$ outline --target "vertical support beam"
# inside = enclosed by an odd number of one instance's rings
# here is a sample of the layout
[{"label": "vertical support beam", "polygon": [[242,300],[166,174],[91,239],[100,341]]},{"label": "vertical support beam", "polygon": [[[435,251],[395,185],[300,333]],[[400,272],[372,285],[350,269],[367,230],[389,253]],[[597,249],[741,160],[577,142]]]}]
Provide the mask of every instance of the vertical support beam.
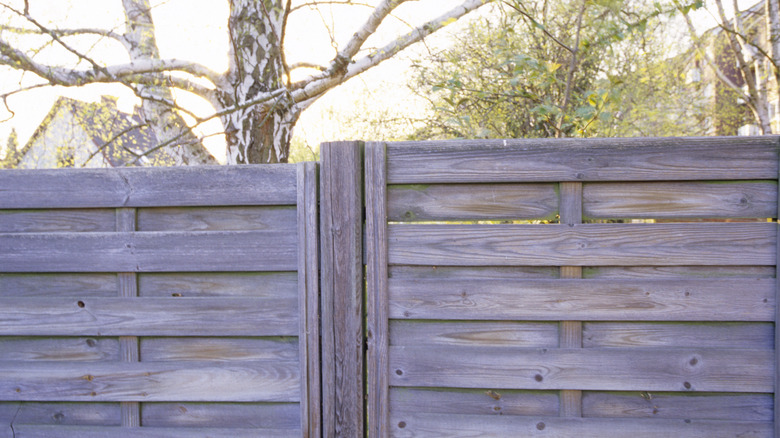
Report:
[{"label": "vertical support beam", "polygon": [[[780,438],[780,190],[778,190],[778,195],[777,206],[778,210],[775,214],[777,239],[776,252],[776,294],[775,301],[776,305],[775,314],[775,344],[774,359],[775,363],[774,376],[774,438]],[[780,162],[780,145],[778,145],[778,162]],[[778,175],[778,183],[780,187],[780,172]]]},{"label": "vertical support beam", "polygon": [[364,428],[363,376],[364,372],[363,302],[364,282],[362,254],[363,199],[362,194],[362,142],[335,142],[321,144],[320,192],[321,274],[322,348],[323,436],[352,437],[362,436]]},{"label": "vertical support beam", "polygon": [[319,263],[318,242],[319,238],[318,219],[317,166],[312,162],[297,163],[297,214],[298,236],[298,286],[299,308],[299,349],[301,384],[301,413],[302,433],[303,437],[318,438],[322,436],[321,423],[320,361],[319,344]]},{"label": "vertical support beam", "polygon": [[[582,223],[582,182],[562,182],[560,186],[560,222],[562,226],[575,226]],[[582,323],[578,321],[561,321],[559,328],[559,348],[582,348]],[[582,417],[582,392],[578,390],[562,390],[560,397],[560,417]],[[582,278],[582,268],[578,266],[561,266],[560,271],[560,277],[566,279],[573,279]]]},{"label": "vertical support beam", "polygon": [[[133,336],[122,336],[119,338],[120,344],[120,360],[124,362],[138,362],[140,358],[139,351],[139,341],[137,337]],[[138,295],[137,273],[118,273],[117,277],[119,297],[126,298],[136,298]],[[116,232],[131,232],[136,231],[136,209],[132,208],[116,208]],[[123,427],[140,427],[141,423],[140,414],[140,404],[137,402],[121,402],[121,423]]]},{"label": "vertical support beam", "polygon": [[386,159],[384,143],[368,143],[366,146],[365,173],[367,269],[367,348],[367,436],[382,438],[389,436],[389,400],[388,351],[389,347],[388,330],[388,282],[386,188]]}]

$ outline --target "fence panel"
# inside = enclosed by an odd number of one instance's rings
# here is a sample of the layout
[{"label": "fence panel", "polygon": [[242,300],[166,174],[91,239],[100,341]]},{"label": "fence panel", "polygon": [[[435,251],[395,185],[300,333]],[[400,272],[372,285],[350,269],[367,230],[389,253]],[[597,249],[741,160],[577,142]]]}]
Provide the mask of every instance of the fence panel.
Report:
[{"label": "fence panel", "polygon": [[371,143],[366,146],[366,212],[368,421],[370,436],[678,436],[682,437],[779,436],[775,430],[777,283],[778,137],[745,138],[534,140]]},{"label": "fence panel", "polygon": [[321,436],[319,333],[317,173],[313,162],[296,165],[146,169],[0,171],[0,415],[1,435],[36,436]]}]

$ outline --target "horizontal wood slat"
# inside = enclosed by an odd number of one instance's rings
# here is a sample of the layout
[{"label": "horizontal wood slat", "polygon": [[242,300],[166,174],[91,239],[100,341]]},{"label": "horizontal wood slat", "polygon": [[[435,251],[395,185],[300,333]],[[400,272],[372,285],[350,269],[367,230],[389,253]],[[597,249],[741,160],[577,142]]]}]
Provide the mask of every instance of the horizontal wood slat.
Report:
[{"label": "horizontal wood slat", "polygon": [[658,321],[773,321],[775,317],[775,283],[774,279],[664,280],[581,280],[575,279],[539,280],[499,280],[439,279],[406,281],[402,278],[390,278],[389,283],[390,318],[427,319],[502,320],[575,320],[582,321],[605,320]]},{"label": "horizontal wood slat", "polygon": [[716,421],[681,419],[614,419],[499,416],[450,415],[414,413],[391,414],[391,437],[445,437],[458,438],[487,436],[504,437],[514,436],[521,437],[563,437],[596,438],[630,437],[635,438],[652,438],[665,437],[688,438],[739,437],[769,438],[773,436],[772,422],[736,421]]},{"label": "horizontal wood slat", "polygon": [[239,425],[251,425],[258,428],[277,429],[299,429],[301,425],[300,409],[298,403],[143,403],[142,408],[142,414],[144,422],[144,427],[235,427]]},{"label": "horizontal wood slat", "polygon": [[7,170],[0,173],[0,205],[6,209],[128,207],[239,205],[296,205],[296,166],[291,164],[255,166],[202,166],[167,168],[146,167],[142,168],[103,169]]},{"label": "horizontal wood slat", "polygon": [[226,362],[272,360],[295,360],[298,356],[298,338],[294,337],[268,338],[234,338],[212,337],[178,337],[174,338],[162,337],[150,337],[140,339],[140,355],[146,361],[222,361]]},{"label": "horizontal wood slat", "polygon": [[83,300],[64,298],[0,298],[0,335],[19,336],[197,336],[298,336],[297,300],[284,298],[93,298]]},{"label": "horizontal wood slat", "polygon": [[776,225],[771,223],[711,223],[705,224],[589,224],[573,226],[557,225],[388,225],[389,263],[416,265],[457,265],[480,266],[490,265],[571,266],[650,265],[656,266],[677,265],[775,265],[775,253]]},{"label": "horizontal wood slat", "polygon": [[108,232],[115,231],[116,225],[116,214],[114,209],[70,209],[68,210],[0,210],[0,233],[45,232]]},{"label": "horizontal wood slat", "polygon": [[0,269],[6,272],[148,272],[171,271],[262,271],[297,270],[297,234],[292,222],[290,233],[259,231],[206,232],[80,233],[0,234]]},{"label": "horizontal wood slat", "polygon": [[522,182],[690,180],[776,179],[778,174],[777,150],[779,143],[777,136],[753,137],[647,138],[573,139],[471,140],[463,140],[427,142],[395,142],[387,144],[387,168],[389,184]]},{"label": "horizontal wood slat", "polygon": [[159,401],[243,401],[298,402],[300,398],[299,366],[297,361],[244,362],[231,364],[204,362],[118,362],[114,363],[14,362],[0,361],[0,398],[11,401],[130,401],[144,402]]},{"label": "horizontal wood slat", "polygon": [[771,421],[773,413],[773,402],[771,394],[675,393],[637,392],[595,392],[585,391],[583,395],[583,414],[587,417],[630,418],[664,418],[751,421]]},{"label": "horizontal wood slat", "polygon": [[143,273],[138,275],[139,295],[143,297],[171,297],[174,292],[183,297],[258,297],[297,298],[297,272],[189,272],[187,273]]},{"label": "horizontal wood slat", "polygon": [[684,348],[725,348],[770,349],[774,348],[774,323],[706,323],[702,322],[688,323],[598,322],[589,322],[584,324],[583,347],[588,348],[609,347],[661,347]]},{"label": "horizontal wood slat", "polygon": [[[26,425],[14,426],[14,438],[44,437],[49,438],[103,438],[107,437],[116,438],[188,438],[197,437],[220,438],[255,438],[259,436],[271,438],[298,438],[302,435],[299,429],[234,428],[218,428],[204,427],[196,428],[136,427],[130,428],[103,426],[52,426]],[[0,423],[0,428],[4,427]]]},{"label": "horizontal wood slat", "polygon": [[290,207],[199,207],[175,208],[146,208],[138,210],[138,231],[244,231],[261,230],[294,233],[292,225],[296,223],[296,208]]},{"label": "horizontal wood slat", "polygon": [[559,391],[529,391],[509,390],[498,388],[481,389],[429,388],[414,388],[394,387],[389,389],[390,397],[390,411],[398,415],[420,413],[453,414],[468,415],[472,414],[496,416],[503,415],[546,416],[557,416],[560,408],[559,397]]},{"label": "horizontal wood slat", "polygon": [[774,218],[777,214],[777,181],[718,183],[700,182],[648,183],[584,183],[583,196],[583,207],[585,216],[591,218]]},{"label": "horizontal wood slat", "polygon": [[415,346],[428,345],[501,346],[528,347],[557,347],[559,340],[559,325],[555,322],[473,321],[422,321],[390,320],[390,344]]},{"label": "horizontal wood slat", "polygon": [[523,349],[499,347],[438,347],[428,346],[416,347],[394,346],[390,348],[390,386],[408,386],[529,389],[537,390],[566,389],[630,391],[706,391],[729,392],[773,392],[773,350],[685,349]]},{"label": "horizontal wood slat", "polygon": [[387,218],[391,221],[489,219],[554,219],[558,209],[558,195],[554,184],[506,184],[496,185],[478,184],[472,185],[452,184],[444,185],[389,186],[387,190]]},{"label": "horizontal wood slat", "polygon": [[3,336],[0,340],[0,359],[10,361],[83,361],[87,362],[104,361],[108,362],[120,360],[120,347],[118,338],[107,338],[103,337],[97,338],[57,337],[51,338]]}]

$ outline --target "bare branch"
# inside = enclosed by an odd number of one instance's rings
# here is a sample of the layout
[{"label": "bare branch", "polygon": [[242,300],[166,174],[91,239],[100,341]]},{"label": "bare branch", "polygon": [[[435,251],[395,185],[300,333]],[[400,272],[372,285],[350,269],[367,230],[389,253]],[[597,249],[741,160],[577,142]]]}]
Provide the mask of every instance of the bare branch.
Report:
[{"label": "bare branch", "polygon": [[290,71],[291,71],[302,68],[307,68],[316,69],[322,71],[327,71],[327,67],[318,64],[307,62],[298,62],[289,66]]},{"label": "bare branch", "polygon": [[571,53],[574,53],[574,50],[567,45],[562,42],[549,32],[544,26],[540,24],[526,11],[521,8],[517,5],[508,1],[503,1],[503,4],[511,8],[528,19],[533,24],[541,30],[547,36],[553,41],[560,46]]},{"label": "bare branch", "polygon": [[315,8],[321,5],[334,5],[357,6],[361,6],[369,8],[375,8],[375,6],[371,4],[349,1],[351,0],[343,0],[339,1],[315,1],[307,3],[300,4],[296,6],[291,8],[289,12],[291,13],[296,11],[307,7],[311,8]]}]

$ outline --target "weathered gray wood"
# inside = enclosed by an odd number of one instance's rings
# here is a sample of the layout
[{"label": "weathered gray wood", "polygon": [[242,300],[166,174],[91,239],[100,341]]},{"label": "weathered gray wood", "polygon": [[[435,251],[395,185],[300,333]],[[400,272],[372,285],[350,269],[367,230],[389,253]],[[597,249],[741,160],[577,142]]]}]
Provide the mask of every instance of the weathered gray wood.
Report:
[{"label": "weathered gray wood", "polygon": [[246,297],[269,298],[284,298],[297,299],[297,272],[233,272],[225,273],[203,272],[191,273],[139,273],[139,292],[142,297],[169,297],[173,296],[190,297]]},{"label": "weathered gray wood", "polygon": [[138,210],[138,231],[240,231],[263,230],[295,234],[296,208],[291,207],[219,207],[157,208],[146,208]]},{"label": "weathered gray wood", "polygon": [[[138,288],[137,275],[132,272],[121,273],[121,272],[117,274],[118,296],[121,298],[138,298]],[[120,350],[120,360],[124,362],[129,362],[134,363],[139,361],[139,341],[137,337],[133,336],[119,336]],[[135,208],[116,208],[116,231],[123,232],[134,232],[137,228],[137,212]],[[120,407],[123,427],[140,427],[141,420],[140,413],[140,405],[136,402],[121,402]]]},{"label": "weathered gray wood", "polygon": [[143,361],[175,361],[179,362],[192,361],[238,362],[249,361],[298,360],[298,339],[294,337],[265,338],[179,337],[175,338],[157,337],[141,338],[140,351]]},{"label": "weathered gray wood", "polygon": [[564,389],[638,391],[710,391],[733,392],[773,392],[773,350],[718,349],[523,349],[500,347],[420,347],[390,346],[390,377],[392,386],[407,386],[479,388],[491,387],[515,389]]},{"label": "weathered gray wood", "polygon": [[433,281],[457,278],[476,280],[496,280],[500,279],[510,281],[533,279],[545,279],[560,278],[559,267],[530,267],[524,266],[512,267],[490,266],[469,267],[429,266],[389,266],[388,277],[396,281],[413,282],[418,280],[425,281]]},{"label": "weathered gray wood", "polygon": [[504,322],[486,321],[460,321],[456,322],[391,320],[389,328],[390,340],[390,345],[425,346],[423,345],[482,346],[545,347],[554,348],[559,345],[559,331],[557,322],[524,322],[508,321]]},{"label": "weathered gray wood", "polygon": [[721,182],[629,183],[587,183],[584,188],[584,208],[586,216],[592,218],[771,218],[777,214],[777,181],[765,182]]},{"label": "weathered gray wood", "polygon": [[0,210],[0,233],[43,232],[103,232],[114,231],[115,216],[113,210],[107,209],[82,210],[77,209],[73,210]]},{"label": "weathered gray wood", "polygon": [[297,403],[145,403],[142,410],[145,427],[237,427],[276,429],[301,429],[300,409]]},{"label": "weathered gray wood", "polygon": [[620,322],[590,322],[584,324],[584,348],[645,347],[702,348],[728,348],[771,349],[774,345],[774,323],[706,323],[702,322],[684,323],[669,322],[663,323]]},{"label": "weathered gray wood", "polygon": [[[774,438],[780,438],[780,302],[777,303],[775,311],[775,330],[774,381],[775,386],[774,407]],[[778,190],[777,207],[775,218],[775,225],[778,229],[778,233],[776,241],[776,252],[779,261],[780,260],[780,190]],[[776,301],[780,299],[780,261],[776,262],[776,270],[775,274],[776,280]],[[778,175],[778,184],[780,184],[780,172]]]},{"label": "weathered gray wood", "polygon": [[389,393],[388,358],[389,335],[388,330],[388,271],[387,242],[388,198],[386,178],[385,143],[367,143],[365,152],[366,236],[366,274],[367,296],[366,304],[367,320],[366,334],[367,346],[366,356],[367,366],[367,384],[368,390],[366,408],[366,415],[370,420],[366,434],[373,437],[387,437],[389,433]]},{"label": "weathered gray wood", "polygon": [[709,394],[637,392],[585,392],[583,398],[583,414],[588,417],[635,418],[670,418],[700,420],[761,421],[772,421],[773,411],[772,394]]},{"label": "weathered gray wood", "polygon": [[295,234],[260,231],[228,232],[216,232],[72,233],[0,234],[0,264],[5,272],[79,272],[83,271],[102,272],[218,271],[255,270],[260,271],[295,270],[297,265],[297,240]]},{"label": "weathered gray wood", "polygon": [[604,267],[589,267],[583,268],[583,277],[591,279],[624,278],[654,278],[658,279],[705,278],[716,280],[727,278],[744,278],[748,279],[763,278],[775,278],[775,266],[666,266],[614,267],[606,266]]},{"label": "weathered gray wood", "polygon": [[739,437],[764,438],[772,436],[772,422],[734,421],[728,422],[718,421],[679,419],[622,419],[576,418],[466,415],[417,414],[409,413],[405,415],[393,415],[391,420],[393,437],[438,437],[457,438],[476,437],[543,437],[566,438],[570,437],[587,438],[614,438],[621,437],[644,438],[672,437],[679,438],[712,438]]},{"label": "weathered gray wood", "polygon": [[27,424],[48,425],[82,425],[105,426],[119,426],[121,423],[119,403],[62,403],[28,402],[0,402],[0,424],[9,424],[13,421],[15,425]]},{"label": "weathered gray wood", "polygon": [[276,361],[242,362],[228,365],[223,363],[203,362],[149,362],[131,363],[127,362],[105,363],[26,362],[23,367],[16,362],[1,361],[0,366],[0,397],[5,400],[18,401],[131,401],[143,402],[164,401],[239,401],[298,402],[300,397],[300,377],[297,361]]},{"label": "weathered gray wood", "polygon": [[319,248],[317,170],[315,163],[299,163],[297,183],[298,190],[297,213],[298,257],[298,285],[299,355],[301,367],[301,398],[300,409],[301,427],[303,436],[315,438],[322,436],[320,357],[319,346],[320,332],[319,309]]},{"label": "weathered gray wood", "polygon": [[387,147],[388,163],[388,182],[392,184],[519,182],[693,180],[776,179],[778,172],[777,154],[778,136],[762,137],[639,138],[482,140],[389,143]]},{"label": "weathered gray wood", "polygon": [[117,274],[72,273],[58,274],[34,273],[32,274],[0,274],[0,296],[7,297],[71,297],[76,298],[113,297],[117,296]]},{"label": "weathered gray wood", "polygon": [[557,416],[559,409],[559,401],[557,392],[547,391],[523,391],[492,388],[486,389],[461,389],[391,388],[390,393],[390,411],[397,416],[419,413],[473,415],[488,415],[492,416],[507,415],[540,416]]},{"label": "weathered gray wood", "polygon": [[449,185],[421,185],[391,186],[387,188],[386,200],[387,206],[387,216],[390,221],[452,220],[521,219],[553,219],[558,209],[558,197],[553,184],[482,184],[474,185],[453,184]]},{"label": "weathered gray wood", "polygon": [[321,272],[322,330],[323,433],[327,436],[355,437],[363,434],[363,302],[362,225],[362,159],[361,155],[362,144],[358,142],[339,142],[321,144],[320,192]]},{"label": "weathered gray wood", "polygon": [[142,168],[100,169],[13,170],[0,172],[0,205],[6,209],[130,207],[234,205],[294,205],[296,201],[296,165],[280,164],[256,166],[203,166],[168,168],[146,167]]},{"label": "weathered gray wood", "polygon": [[559,266],[662,265],[702,264],[713,265],[775,265],[777,225],[769,223],[724,223],[698,224],[587,224],[578,226],[498,225],[388,225],[390,264],[459,265],[479,266],[490,265],[555,265]]},{"label": "weathered gray wood", "polygon": [[115,338],[39,338],[5,336],[0,338],[0,359],[10,361],[87,361],[91,362],[106,361],[119,361],[119,341]]},{"label": "weathered gray wood", "polygon": [[39,438],[43,437],[50,438],[103,438],[107,437],[118,438],[188,438],[197,437],[220,438],[255,438],[259,436],[273,438],[293,438],[300,437],[300,430],[280,429],[238,428],[233,427],[227,428],[213,428],[209,427],[197,428],[161,428],[151,427],[129,428],[90,426],[49,426],[21,425],[14,428],[16,438]]},{"label": "weathered gray wood", "polygon": [[570,279],[548,280],[541,279],[512,281],[498,280],[441,279],[437,281],[417,281],[413,283],[391,277],[389,285],[391,318],[417,319],[499,320],[589,320],[674,321],[774,321],[774,281],[769,279],[681,280],[582,280]]},{"label": "weathered gray wood", "polygon": [[43,336],[212,336],[298,336],[297,301],[293,299],[251,298],[145,298],[141,299],[105,298],[78,299],[62,298],[39,299],[35,298],[1,298],[0,303],[0,335]]}]

